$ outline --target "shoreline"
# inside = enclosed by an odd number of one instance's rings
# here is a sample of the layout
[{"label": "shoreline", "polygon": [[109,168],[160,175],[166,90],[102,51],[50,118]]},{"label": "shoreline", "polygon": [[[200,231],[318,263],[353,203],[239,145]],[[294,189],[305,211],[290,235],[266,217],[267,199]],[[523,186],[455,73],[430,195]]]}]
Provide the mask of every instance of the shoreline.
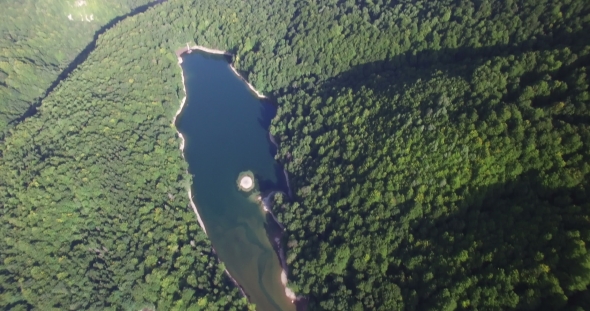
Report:
[{"label": "shoreline", "polygon": [[288,270],[287,264],[285,258],[284,251],[281,244],[281,238],[285,230],[284,224],[280,223],[274,214],[270,209],[270,200],[274,194],[280,192],[285,193],[281,191],[272,191],[266,196],[260,199],[260,203],[266,213],[271,215],[275,222],[282,230],[279,236],[274,237],[274,239],[269,236],[269,240],[275,243],[274,247],[277,254],[278,255],[282,270],[281,273],[281,282],[285,289],[285,295],[289,298],[293,304],[300,299],[287,285],[288,284],[288,280],[287,276]]},{"label": "shoreline", "polygon": [[[181,56],[185,53],[189,53],[194,50],[212,54],[223,55],[234,57],[230,52],[214,49],[196,45],[189,47],[187,43],[187,47],[175,51],[178,61],[178,66],[180,67],[181,73],[184,96],[181,101],[181,105],[173,118],[172,123],[181,140],[180,148],[183,159],[185,158],[184,153],[185,141],[184,136],[180,133],[176,127],[176,120],[178,116],[182,111],[185,105],[187,96],[184,73],[182,66],[183,61]],[[293,304],[300,299],[288,286],[287,268],[283,250],[280,244],[280,239],[274,241],[278,249],[278,255],[282,270],[280,276],[281,282],[284,287],[285,296],[290,299]],[[254,86],[243,77],[239,73],[234,66],[233,63],[229,63],[229,67],[238,78],[247,85],[250,91],[255,94],[258,99],[268,99],[265,95],[254,88]],[[195,204],[193,200],[192,192],[192,188],[189,186],[188,193],[191,207],[196,215],[200,226],[207,236],[206,229]],[[243,296],[249,300],[248,296],[242,287],[231,275],[226,267],[225,272],[239,289]],[[266,205],[263,201],[262,204],[263,208],[266,213],[270,213],[274,220],[284,231],[284,227]],[[283,169],[289,193],[291,197],[291,191],[288,178],[288,173]],[[275,141],[273,136],[268,132],[273,144],[278,150],[278,145]],[[216,253],[212,245],[211,245],[213,252]],[[222,263],[218,256],[218,261]]]},{"label": "shoreline", "polygon": [[[179,148],[181,150],[181,154],[184,160],[185,158],[184,153],[185,141],[184,136],[180,133],[176,127],[176,122],[177,118],[182,111],[185,105],[187,96],[185,83],[184,72],[181,65],[182,63],[182,59],[178,54],[178,66],[180,67],[184,96],[181,100],[180,106],[173,118],[172,124],[178,135],[181,139],[181,142]],[[195,203],[194,204],[192,193],[192,188],[188,187],[188,193],[189,201],[194,213],[196,214],[199,225],[204,232],[206,236],[208,236],[205,225],[202,220]],[[240,291],[245,298],[248,299],[248,297],[241,285],[231,275],[226,267],[225,272]],[[214,255],[216,252],[212,244],[211,245]],[[218,262],[222,263],[220,259],[216,255]],[[186,173],[190,174],[187,169]]]},{"label": "shoreline", "polygon": [[[291,299],[293,303],[301,299],[303,297],[298,297],[291,289],[287,287],[288,279],[287,277],[288,269],[283,248],[282,248],[279,236],[273,241],[276,243],[277,251],[280,261],[283,270],[281,274],[281,281],[285,288],[285,292],[287,296]],[[279,222],[275,215],[270,209],[270,205],[269,201],[276,191],[273,191],[261,200],[264,210],[268,213],[270,213],[273,218],[283,231],[284,233],[285,229],[283,224]],[[289,198],[292,198],[292,192],[290,184],[289,177],[288,173],[283,166],[283,171],[287,187],[288,193]],[[275,147],[278,152],[279,146],[275,137],[269,132],[269,138],[271,142]]]},{"label": "shoreline", "polygon": [[[187,47],[183,47],[183,48],[176,51],[176,54],[179,59],[181,59],[181,55],[185,53],[190,53],[194,50],[200,51],[211,54],[222,55],[228,56],[233,58],[234,55],[226,51],[215,49],[213,49],[198,45],[190,46],[187,43]],[[251,92],[252,92],[260,99],[266,99],[269,98],[259,91],[254,88],[254,86],[241,75],[230,61],[229,66],[230,68],[235,75],[247,85]],[[179,62],[182,63],[182,61]]]},{"label": "shoreline", "polygon": [[[184,160],[184,154],[185,140],[183,135],[176,128],[176,121],[178,116],[182,111],[185,105],[186,99],[186,89],[185,84],[184,73],[181,66],[182,61],[179,57],[179,66],[181,69],[181,73],[184,95],[184,97],[182,98],[180,106],[173,118],[172,123],[178,135],[181,139],[181,143],[179,149],[181,150],[181,154]],[[189,200],[192,208],[194,212],[197,216],[198,222],[201,227],[207,236],[206,229],[195,204],[193,200],[192,190],[189,186],[188,193]],[[190,174],[187,169],[186,174]]]},{"label": "shoreline", "polygon": [[[290,184],[289,177],[288,173],[284,167],[283,168],[282,166],[285,179],[287,185],[288,193],[289,198],[292,198],[292,192]],[[277,142],[276,143],[276,138],[269,132],[269,138],[271,142],[275,147],[277,150],[278,152],[279,146]]]}]

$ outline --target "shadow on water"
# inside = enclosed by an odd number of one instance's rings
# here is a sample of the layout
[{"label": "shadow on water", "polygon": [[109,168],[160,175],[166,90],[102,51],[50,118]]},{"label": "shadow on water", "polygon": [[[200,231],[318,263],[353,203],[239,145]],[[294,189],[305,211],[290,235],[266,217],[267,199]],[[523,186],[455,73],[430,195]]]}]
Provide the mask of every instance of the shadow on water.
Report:
[{"label": "shadow on water", "polygon": [[258,118],[258,122],[260,126],[264,129],[268,131],[269,128],[272,120],[276,115],[277,111],[277,106],[268,99],[260,99],[261,104],[260,113],[260,117]]},{"label": "shadow on water", "polygon": [[268,193],[269,193],[274,190],[277,190],[277,182],[274,181],[270,179],[264,177],[258,174],[255,174],[255,178],[258,182],[260,192],[263,197]]},{"label": "shadow on water", "polygon": [[156,5],[164,2],[167,0],[157,0],[138,7],[126,14],[115,18],[95,32],[92,40],[74,59],[67,67],[63,69],[56,79],[46,90],[43,95],[32,104],[23,115],[9,122],[9,125],[15,125],[36,114],[37,109],[49,94],[81,64],[86,61],[91,52],[95,49],[98,38],[104,33],[119,22],[127,18],[144,12]]},{"label": "shadow on water", "polygon": [[210,53],[199,50],[187,50],[185,46],[177,51],[176,52],[178,57],[186,57],[186,56],[194,53],[199,55],[204,58],[210,60],[221,60],[225,61],[228,65],[232,63],[233,59],[231,55],[223,54],[218,54]]},{"label": "shadow on water", "polygon": [[[261,99],[260,111],[260,115],[258,119],[259,125],[267,132],[269,132],[270,127],[272,120],[276,115],[277,111],[277,106],[268,99]],[[278,150],[277,149],[274,143],[269,144],[269,150],[270,154],[274,157]],[[270,141],[270,132],[268,138]]]},{"label": "shadow on water", "polygon": [[[258,121],[259,125],[268,133],[268,139],[271,143],[269,145],[269,154],[274,157],[278,151],[277,147],[271,140],[269,131],[272,120],[276,115],[278,107],[273,102],[268,99],[261,99],[260,114]],[[275,190],[279,190],[288,193],[288,188],[286,178],[282,168],[277,161],[275,164],[275,173],[276,183],[269,179],[266,179],[261,176],[255,176],[259,181],[261,193],[269,192]]]},{"label": "shadow on water", "polygon": [[276,168],[275,171],[276,177],[278,182],[277,183],[276,189],[277,189],[283,192],[288,195],[289,191],[286,178],[288,177],[284,174],[284,169],[277,163],[275,164]]},{"label": "shadow on water", "polygon": [[275,180],[269,179],[271,178],[266,178],[258,174],[255,174],[255,177],[258,182],[259,186],[259,190],[263,196],[267,195],[273,191],[278,191],[282,192],[287,193],[288,189],[283,170],[278,164],[275,164],[275,171],[274,169],[275,176]]}]

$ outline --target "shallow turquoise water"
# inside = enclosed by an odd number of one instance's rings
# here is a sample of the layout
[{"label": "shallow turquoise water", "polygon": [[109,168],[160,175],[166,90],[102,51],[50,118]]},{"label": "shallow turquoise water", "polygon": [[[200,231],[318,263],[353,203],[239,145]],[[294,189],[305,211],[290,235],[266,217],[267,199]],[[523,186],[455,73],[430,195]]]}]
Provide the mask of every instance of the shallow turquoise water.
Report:
[{"label": "shallow turquoise water", "polygon": [[183,68],[187,93],[186,104],[175,125],[185,138],[185,157],[189,165],[189,171],[193,176],[193,190],[194,200],[216,252],[231,273],[260,311],[291,310],[296,309],[285,296],[280,277],[281,267],[277,256],[267,236],[266,228],[272,229],[276,224],[270,222],[259,205],[249,200],[246,194],[238,190],[236,181],[240,172],[250,170],[254,172],[261,191],[282,190],[286,187],[282,171],[274,159],[275,149],[269,139],[268,130],[271,119],[276,115],[276,109],[273,105],[259,101],[241,80],[233,74],[225,57],[194,52],[183,56]]}]

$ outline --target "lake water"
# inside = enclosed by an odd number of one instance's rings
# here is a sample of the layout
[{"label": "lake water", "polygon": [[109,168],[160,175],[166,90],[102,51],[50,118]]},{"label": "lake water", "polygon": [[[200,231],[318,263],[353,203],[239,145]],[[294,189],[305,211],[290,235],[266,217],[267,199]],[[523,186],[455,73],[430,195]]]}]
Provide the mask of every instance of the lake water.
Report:
[{"label": "lake water", "polygon": [[280,279],[281,267],[278,257],[267,235],[267,229],[273,236],[278,227],[258,204],[249,199],[247,194],[238,190],[236,181],[240,172],[249,170],[253,172],[263,194],[273,190],[285,190],[286,184],[282,170],[274,160],[275,148],[269,139],[268,130],[271,119],[276,115],[276,108],[271,104],[263,102],[256,98],[247,87],[231,70],[224,56],[194,52],[183,56],[183,68],[187,93],[186,104],[175,125],[185,138],[184,154],[189,166],[189,171],[193,176],[192,194],[216,253],[259,311],[295,310],[295,307],[285,295]]}]

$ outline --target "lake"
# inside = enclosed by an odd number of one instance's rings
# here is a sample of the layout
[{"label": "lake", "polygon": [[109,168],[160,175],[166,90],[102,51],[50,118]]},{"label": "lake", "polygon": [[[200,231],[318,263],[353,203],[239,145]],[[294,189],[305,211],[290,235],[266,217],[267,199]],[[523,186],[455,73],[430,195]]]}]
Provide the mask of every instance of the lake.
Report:
[{"label": "lake", "polygon": [[253,171],[262,194],[275,190],[286,190],[286,183],[282,169],[274,159],[276,149],[269,138],[268,130],[271,120],[276,115],[276,107],[256,98],[242,81],[230,70],[226,56],[212,55],[193,51],[190,55],[184,53],[182,67],[184,72],[187,95],[185,107],[177,119],[176,126],[185,138],[184,156],[189,165],[189,171],[193,176],[192,193],[200,215],[205,225],[207,233],[219,258],[260,311],[295,310],[294,306],[286,296],[280,278],[282,269],[277,255],[267,235],[267,230],[274,236],[279,228],[255,201],[249,199],[247,194],[239,190],[236,182],[240,172]]}]

